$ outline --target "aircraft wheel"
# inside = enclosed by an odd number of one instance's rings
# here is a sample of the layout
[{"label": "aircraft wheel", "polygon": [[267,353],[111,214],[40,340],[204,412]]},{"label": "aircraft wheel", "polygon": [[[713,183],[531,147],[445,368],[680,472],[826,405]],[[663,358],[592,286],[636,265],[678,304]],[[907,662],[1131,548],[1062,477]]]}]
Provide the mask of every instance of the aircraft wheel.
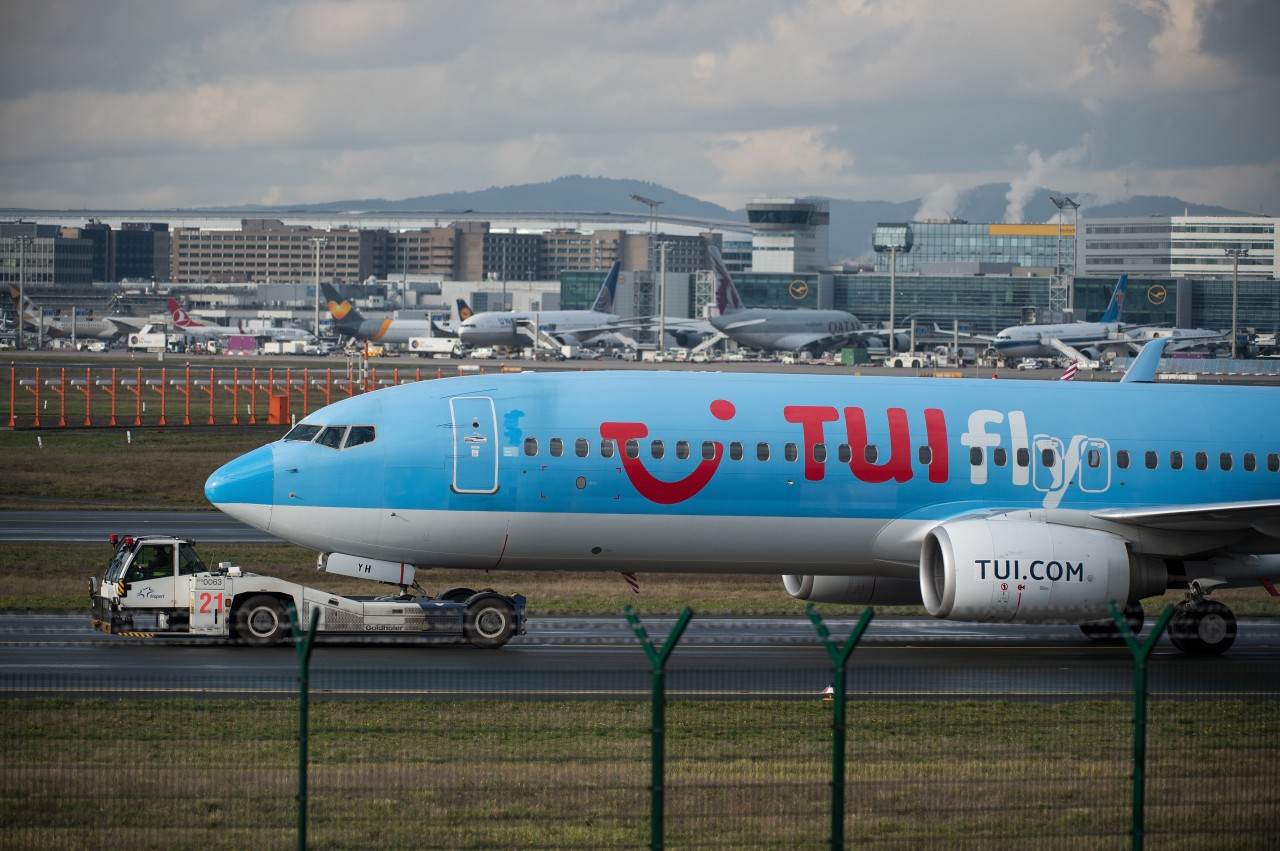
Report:
[{"label": "aircraft wheel", "polygon": [[275,598],[264,595],[257,595],[252,597],[237,609],[236,622],[236,633],[241,641],[250,646],[272,646],[281,642],[289,630],[286,615],[283,608]]},{"label": "aircraft wheel", "polygon": [[477,592],[473,589],[462,587],[456,587],[447,590],[438,595],[437,599],[443,600],[449,602],[463,603]]},{"label": "aircraft wheel", "polygon": [[470,643],[477,647],[487,649],[499,648],[506,644],[515,633],[517,625],[515,612],[509,604],[497,597],[488,597],[477,602],[468,609],[465,620],[465,633]]},{"label": "aircraft wheel", "polygon": [[[1096,641],[1113,643],[1118,642],[1123,643],[1123,638],[1118,627],[1112,619],[1082,623],[1079,626],[1083,634],[1091,640]],[[1134,636],[1138,636],[1145,622],[1145,614],[1141,603],[1136,600],[1127,604],[1123,612],[1124,618]]]},{"label": "aircraft wheel", "polygon": [[1233,645],[1238,628],[1234,614],[1223,604],[1205,600],[1192,604],[1183,604],[1178,606],[1169,626],[1170,639],[1176,648],[1184,652],[1203,655],[1215,655],[1223,653]]}]

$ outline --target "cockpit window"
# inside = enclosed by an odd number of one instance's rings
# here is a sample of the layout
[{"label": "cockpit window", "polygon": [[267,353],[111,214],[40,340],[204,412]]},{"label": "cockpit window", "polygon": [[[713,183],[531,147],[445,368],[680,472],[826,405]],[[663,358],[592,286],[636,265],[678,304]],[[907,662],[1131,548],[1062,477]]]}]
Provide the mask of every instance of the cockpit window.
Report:
[{"label": "cockpit window", "polygon": [[349,430],[343,448],[348,449],[360,445],[373,442],[376,437],[375,427],[367,425],[352,425]]},{"label": "cockpit window", "polygon": [[284,436],[283,440],[288,441],[297,441],[310,442],[323,427],[319,425],[306,423],[299,423]]},{"label": "cockpit window", "polygon": [[346,426],[327,426],[321,433],[316,441],[318,444],[332,448],[337,449],[341,446],[343,436],[347,428]]}]

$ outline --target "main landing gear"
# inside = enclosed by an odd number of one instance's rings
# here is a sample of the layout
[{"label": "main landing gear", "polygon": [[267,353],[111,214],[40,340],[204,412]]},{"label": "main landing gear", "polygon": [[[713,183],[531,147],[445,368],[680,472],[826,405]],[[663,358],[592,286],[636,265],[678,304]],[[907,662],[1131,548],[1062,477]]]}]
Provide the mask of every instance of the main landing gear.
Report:
[{"label": "main landing gear", "polygon": [[1194,581],[1191,585],[1184,601],[1176,605],[1168,627],[1169,638],[1176,648],[1184,652],[1205,655],[1221,654],[1231,647],[1236,637],[1237,627],[1235,616],[1226,605],[1206,599],[1216,583],[1209,581]]},{"label": "main landing gear", "polygon": [[[1168,624],[1168,636],[1175,648],[1186,653],[1201,655],[1218,655],[1230,648],[1236,639],[1237,627],[1235,616],[1226,605],[1207,599],[1214,583],[1197,581],[1192,583],[1184,600],[1175,606],[1173,615]],[[1114,643],[1124,641],[1113,620],[1080,623],[1080,630],[1091,640]],[[1124,610],[1125,620],[1136,637],[1145,621],[1141,604],[1135,601],[1127,604]]]}]

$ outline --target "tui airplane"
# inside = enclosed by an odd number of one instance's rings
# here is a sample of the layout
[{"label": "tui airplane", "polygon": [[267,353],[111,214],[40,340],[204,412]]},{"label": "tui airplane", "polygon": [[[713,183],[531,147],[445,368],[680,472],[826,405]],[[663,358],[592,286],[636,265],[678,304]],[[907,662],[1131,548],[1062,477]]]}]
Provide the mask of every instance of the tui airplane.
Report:
[{"label": "tui airplane", "polygon": [[308,549],[430,568],[639,572],[778,573],[792,596],[819,603],[922,604],[931,616],[962,621],[1077,623],[1090,638],[1117,638],[1108,601],[1122,607],[1135,631],[1141,626],[1141,600],[1174,589],[1186,592],[1170,628],[1174,645],[1187,652],[1221,653],[1236,639],[1236,618],[1210,594],[1218,588],[1262,587],[1274,595],[1280,575],[1280,391],[1273,387],[1157,384],[1154,378],[1164,339],[1147,344],[1120,383],[1007,381],[804,374],[618,371],[470,376],[402,385],[343,400],[306,416],[282,439],[233,460],[207,479],[208,501],[236,518]]}]

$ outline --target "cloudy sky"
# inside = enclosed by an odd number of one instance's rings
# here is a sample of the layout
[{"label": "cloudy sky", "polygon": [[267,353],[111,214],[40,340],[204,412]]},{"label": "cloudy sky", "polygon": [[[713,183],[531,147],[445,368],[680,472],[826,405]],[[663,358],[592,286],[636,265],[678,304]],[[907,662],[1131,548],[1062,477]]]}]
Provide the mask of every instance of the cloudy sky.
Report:
[{"label": "cloudy sky", "polygon": [[651,181],[734,209],[761,195],[815,194],[846,199],[903,201],[921,197],[940,213],[971,185],[1007,181],[1012,198],[1039,185],[1102,202],[1137,194],[1170,195],[1251,212],[1280,213],[1280,3],[1269,0],[796,0],[475,0],[471,2],[236,0],[6,0],[0,6],[0,207],[116,209],[405,197],[541,181],[572,174]]}]

